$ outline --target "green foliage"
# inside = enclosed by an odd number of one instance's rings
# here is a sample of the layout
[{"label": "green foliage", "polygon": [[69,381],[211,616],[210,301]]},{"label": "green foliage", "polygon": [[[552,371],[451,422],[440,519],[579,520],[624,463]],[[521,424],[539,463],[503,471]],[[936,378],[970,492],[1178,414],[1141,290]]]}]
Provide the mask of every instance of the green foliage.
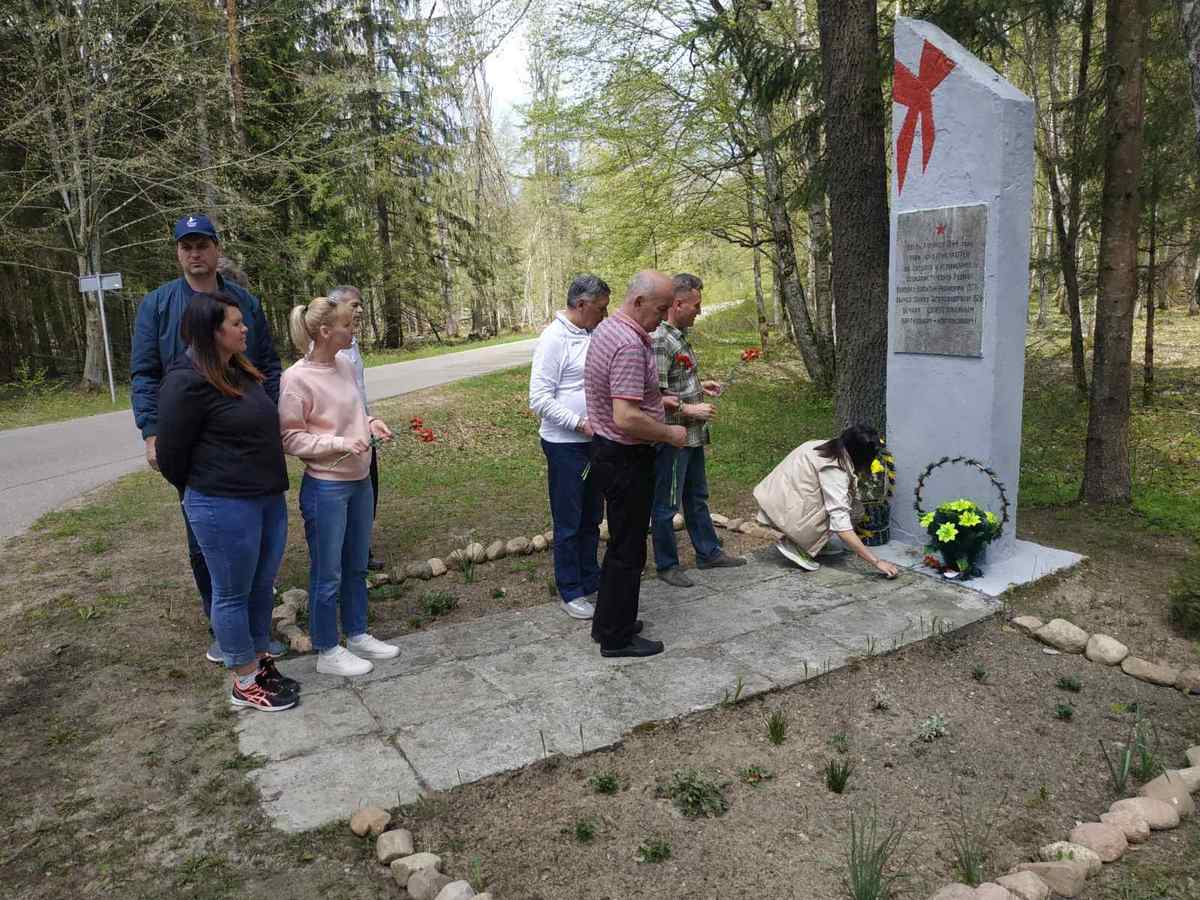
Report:
[{"label": "green foliage", "polygon": [[654,838],[647,840],[639,846],[637,853],[638,863],[658,863],[671,859],[671,844],[666,840]]},{"label": "green foliage", "polygon": [[756,787],[765,781],[774,778],[773,773],[757,765],[752,765],[738,771],[739,779],[744,783]]},{"label": "green foliage", "polygon": [[840,754],[845,754],[849,752],[849,740],[848,735],[844,732],[838,732],[831,735],[828,741],[829,745]]},{"label": "green foliage", "polygon": [[918,740],[928,743],[944,736],[947,732],[947,722],[941,714],[934,714],[918,722],[916,736]]},{"label": "green foliage", "polygon": [[1057,719],[1065,721],[1069,721],[1073,718],[1074,712],[1074,707],[1069,703],[1058,702],[1055,706],[1054,714]]},{"label": "green foliage", "polygon": [[588,843],[592,841],[595,835],[596,827],[594,820],[590,819],[580,819],[575,824],[573,829],[575,840],[580,843]]},{"label": "green foliage", "polygon": [[1102,740],[1098,742],[1108,768],[1115,793],[1119,797],[1125,797],[1129,776],[1132,772],[1135,752],[1135,748],[1132,742],[1117,745],[1114,756],[1110,755]]},{"label": "green foliage", "polygon": [[954,854],[955,868],[961,881],[973,887],[979,886],[985,879],[985,868],[990,856],[990,840],[996,817],[988,810],[980,808],[968,815],[964,799],[959,796],[957,815],[948,832]]},{"label": "green foliage", "polygon": [[979,683],[985,683],[988,679],[989,675],[985,667],[980,664],[976,664],[973,668],[971,673],[973,680]]},{"label": "green foliage", "polygon": [[766,722],[768,739],[773,745],[779,745],[783,743],[786,738],[787,728],[787,721],[784,713],[780,710],[776,710],[771,713]]},{"label": "green foliage", "polygon": [[719,817],[727,811],[728,803],[724,796],[724,786],[705,774],[691,769],[675,771],[667,784],[658,786],[658,794],[672,799],[676,807],[687,817]]},{"label": "green foliage", "polygon": [[619,782],[617,777],[614,773],[607,772],[603,773],[595,773],[588,779],[588,783],[595,793],[605,795],[613,795],[617,793],[619,789]]},{"label": "green foliage", "polygon": [[1185,636],[1191,639],[1200,639],[1200,550],[1195,550],[1187,559],[1170,585],[1169,600],[1169,620]]},{"label": "green foliage", "polygon": [[427,591],[422,598],[422,608],[429,617],[436,617],[449,613],[457,606],[458,600],[454,594],[443,590]]},{"label": "green foliage", "polygon": [[851,900],[884,900],[890,896],[892,886],[902,874],[893,864],[894,858],[905,835],[904,828],[893,819],[885,827],[881,827],[876,807],[872,807],[867,814],[861,817],[852,812],[850,816],[850,834],[847,858],[848,872],[847,887]]},{"label": "green foliage", "polygon": [[1068,675],[1060,677],[1057,681],[1057,687],[1061,690],[1074,693],[1079,693],[1082,689],[1082,683],[1077,677]]},{"label": "green foliage", "polygon": [[827,788],[834,793],[842,794],[856,766],[852,759],[836,757],[827,760],[824,770],[824,778]]}]

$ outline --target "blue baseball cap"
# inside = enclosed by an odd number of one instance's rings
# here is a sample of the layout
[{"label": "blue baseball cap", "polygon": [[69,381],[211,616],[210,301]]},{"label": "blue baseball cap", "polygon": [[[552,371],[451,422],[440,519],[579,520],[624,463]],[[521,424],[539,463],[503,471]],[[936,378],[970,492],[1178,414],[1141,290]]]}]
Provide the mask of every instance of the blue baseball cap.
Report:
[{"label": "blue baseball cap", "polygon": [[206,236],[219,243],[219,238],[214,226],[209,218],[201,214],[191,214],[177,221],[174,227],[174,238],[176,242],[189,235],[201,235]]}]

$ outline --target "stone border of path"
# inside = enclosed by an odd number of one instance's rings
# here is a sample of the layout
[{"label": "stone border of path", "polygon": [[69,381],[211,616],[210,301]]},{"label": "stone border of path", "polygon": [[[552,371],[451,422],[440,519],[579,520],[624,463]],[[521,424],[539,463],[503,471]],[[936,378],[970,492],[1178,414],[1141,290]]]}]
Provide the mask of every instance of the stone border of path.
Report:
[{"label": "stone border of path", "polygon": [[1020,863],[1003,876],[974,888],[960,883],[948,884],[931,896],[930,900],[1047,900],[1051,893],[1067,898],[1077,898],[1083,890],[1087,879],[1099,872],[1103,864],[1121,859],[1129,846],[1149,840],[1152,831],[1169,830],[1179,826],[1181,820],[1195,814],[1195,803],[1191,795],[1200,789],[1200,744],[1185,751],[1189,768],[1169,770],[1141,787],[1137,796],[1116,800],[1097,822],[1078,822],[1065,840],[1044,845],[1038,852],[1039,862]]}]

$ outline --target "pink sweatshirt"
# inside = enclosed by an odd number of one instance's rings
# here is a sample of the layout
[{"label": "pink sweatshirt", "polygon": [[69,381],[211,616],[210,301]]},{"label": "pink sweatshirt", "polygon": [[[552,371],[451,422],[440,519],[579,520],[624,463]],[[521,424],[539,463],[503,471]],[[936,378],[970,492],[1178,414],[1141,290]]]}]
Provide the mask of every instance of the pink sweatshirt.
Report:
[{"label": "pink sweatshirt", "polygon": [[370,439],[369,421],[357,385],[352,364],[337,356],[333,364],[315,363],[305,357],[286,369],[281,378],[278,410],[284,451],[306,462],[306,473],[316,478],[339,481],[361,480],[369,475],[371,451],[360,454],[348,453],[348,446],[356,437],[368,443]]}]

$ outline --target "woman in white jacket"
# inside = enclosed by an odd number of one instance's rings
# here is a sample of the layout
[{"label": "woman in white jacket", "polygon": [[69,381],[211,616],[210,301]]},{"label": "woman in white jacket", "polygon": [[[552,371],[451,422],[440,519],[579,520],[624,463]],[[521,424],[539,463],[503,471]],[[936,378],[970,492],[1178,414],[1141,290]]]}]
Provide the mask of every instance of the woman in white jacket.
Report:
[{"label": "woman in white jacket", "polygon": [[786,536],[776,545],[781,554],[805,570],[814,571],[820,567],[815,558],[835,534],[846,546],[888,578],[894,578],[898,571],[894,565],[879,558],[860,541],[852,522],[863,514],[857,495],[857,476],[869,472],[871,462],[879,455],[881,443],[878,432],[868,426],[854,425],[831,440],[806,442],[791,452],[754,490],[754,496],[760,508],[759,521],[782,532]]},{"label": "woman in white jacket", "polygon": [[584,478],[590,459],[592,431],[588,422],[584,389],[584,364],[591,332],[605,316],[610,296],[609,286],[595,275],[580,275],[573,280],[567,292],[567,305],[543,331],[534,354],[530,380],[529,407],[541,420],[539,432],[548,467],[549,497],[553,524],[555,580],[566,613],[573,618],[590,619],[594,611],[594,597],[600,583],[598,562],[599,526],[603,516],[603,502],[590,477]]}]

